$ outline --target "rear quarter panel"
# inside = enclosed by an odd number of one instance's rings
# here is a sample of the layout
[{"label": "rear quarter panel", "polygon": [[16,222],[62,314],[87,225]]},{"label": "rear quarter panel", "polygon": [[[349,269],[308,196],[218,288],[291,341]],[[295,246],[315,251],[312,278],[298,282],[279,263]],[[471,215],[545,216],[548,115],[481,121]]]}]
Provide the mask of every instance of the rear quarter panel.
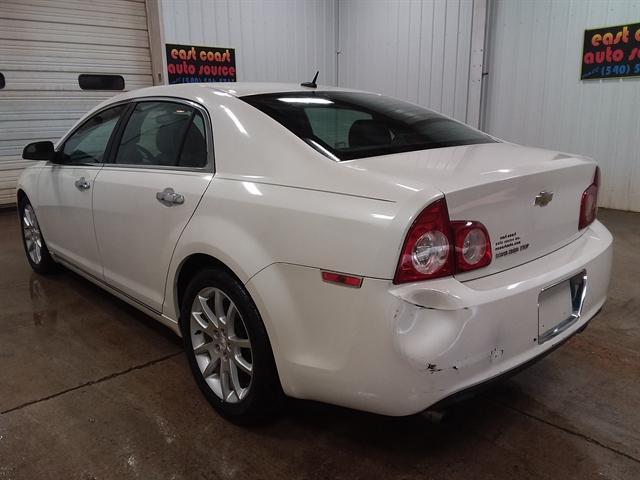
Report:
[{"label": "rear quarter panel", "polygon": [[214,177],[197,209],[178,242],[169,271],[169,278],[174,280],[167,285],[164,313],[175,319],[179,316],[175,288],[180,267],[186,258],[195,253],[207,254],[225,263],[245,285],[255,274],[272,264],[283,263],[298,265],[374,278],[390,279],[394,274],[400,247],[407,227],[411,223],[415,208],[404,204],[312,190]]}]

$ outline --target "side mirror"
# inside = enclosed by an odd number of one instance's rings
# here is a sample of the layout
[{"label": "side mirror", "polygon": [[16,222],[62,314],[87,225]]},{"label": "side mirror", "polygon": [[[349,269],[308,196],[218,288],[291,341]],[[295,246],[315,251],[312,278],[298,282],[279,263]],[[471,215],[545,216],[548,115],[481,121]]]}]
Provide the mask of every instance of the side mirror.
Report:
[{"label": "side mirror", "polygon": [[31,143],[24,147],[22,157],[27,160],[50,161],[54,160],[55,156],[54,144],[50,141],[40,141]]}]

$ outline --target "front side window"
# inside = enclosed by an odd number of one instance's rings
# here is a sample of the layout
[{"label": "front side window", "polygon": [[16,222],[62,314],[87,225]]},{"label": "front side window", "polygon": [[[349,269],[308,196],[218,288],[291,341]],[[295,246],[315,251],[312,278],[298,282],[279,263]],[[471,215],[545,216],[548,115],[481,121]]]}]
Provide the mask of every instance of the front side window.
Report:
[{"label": "front side window", "polygon": [[491,137],[428,109],[410,103],[379,95],[353,92],[293,92],[253,95],[240,98],[270,116],[322,153],[336,160],[346,160],[426,149],[495,142]]},{"label": "front side window", "polygon": [[202,167],[206,165],[206,137],[202,115],[195,109],[184,104],[169,102],[156,102],[151,101],[138,103],[132,113],[124,130],[115,159],[115,164],[173,167]]},{"label": "front side window", "polygon": [[102,163],[107,145],[120,116],[125,109],[125,105],[119,105],[101,112],[95,115],[88,120],[67,139],[62,149],[63,158],[61,163],[70,164]]}]

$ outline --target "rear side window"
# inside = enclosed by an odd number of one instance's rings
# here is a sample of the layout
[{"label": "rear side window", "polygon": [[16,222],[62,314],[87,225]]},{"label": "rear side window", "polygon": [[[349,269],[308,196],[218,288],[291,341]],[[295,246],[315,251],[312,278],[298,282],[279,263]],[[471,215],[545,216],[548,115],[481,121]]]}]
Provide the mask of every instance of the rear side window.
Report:
[{"label": "rear side window", "polygon": [[122,135],[115,159],[115,164],[173,167],[204,167],[206,163],[206,137],[202,115],[195,109],[184,104],[169,102],[150,102],[139,102],[133,110]]},{"label": "rear side window", "polygon": [[96,114],[89,119],[67,139],[62,149],[65,164],[103,163],[103,161],[106,147],[119,118],[125,107],[124,105],[119,105]]},{"label": "rear side window", "polygon": [[183,147],[180,155],[179,166],[185,167],[198,168],[204,167],[207,161],[206,138],[206,134],[203,117],[199,112],[195,112],[195,115],[187,132],[183,143]]},{"label": "rear side window", "polygon": [[406,102],[374,94],[347,92],[287,92],[246,96],[240,98],[270,116],[322,153],[336,160],[346,160],[434,148],[495,142],[492,138],[467,126],[425,108]]}]

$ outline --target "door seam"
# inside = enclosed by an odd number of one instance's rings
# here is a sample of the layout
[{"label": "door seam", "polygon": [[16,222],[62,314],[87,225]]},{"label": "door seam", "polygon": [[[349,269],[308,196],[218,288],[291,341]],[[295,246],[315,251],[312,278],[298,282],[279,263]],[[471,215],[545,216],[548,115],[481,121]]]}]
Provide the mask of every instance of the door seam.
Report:
[{"label": "door seam", "polygon": [[[203,192],[191,214],[187,220],[176,241],[173,247],[167,268],[165,276],[165,280],[163,292],[163,296],[162,303],[160,309],[160,313],[164,315],[165,309],[165,305],[167,297],[167,289],[168,285],[169,275],[175,254],[175,252],[183,234],[199,207],[204,197],[207,193],[213,181],[215,174],[214,174]],[[179,317],[179,312],[176,312],[176,316]]]},{"label": "door seam", "polygon": [[104,162],[98,170],[95,175],[93,181],[93,187],[91,190],[91,215],[93,227],[94,238],[96,245],[97,250],[100,263],[102,280],[104,281],[105,277],[104,270],[104,264],[102,256],[100,249],[100,244],[97,237],[97,232],[95,222],[94,200],[95,196],[94,194],[95,190],[97,181],[100,174],[104,167]]}]

